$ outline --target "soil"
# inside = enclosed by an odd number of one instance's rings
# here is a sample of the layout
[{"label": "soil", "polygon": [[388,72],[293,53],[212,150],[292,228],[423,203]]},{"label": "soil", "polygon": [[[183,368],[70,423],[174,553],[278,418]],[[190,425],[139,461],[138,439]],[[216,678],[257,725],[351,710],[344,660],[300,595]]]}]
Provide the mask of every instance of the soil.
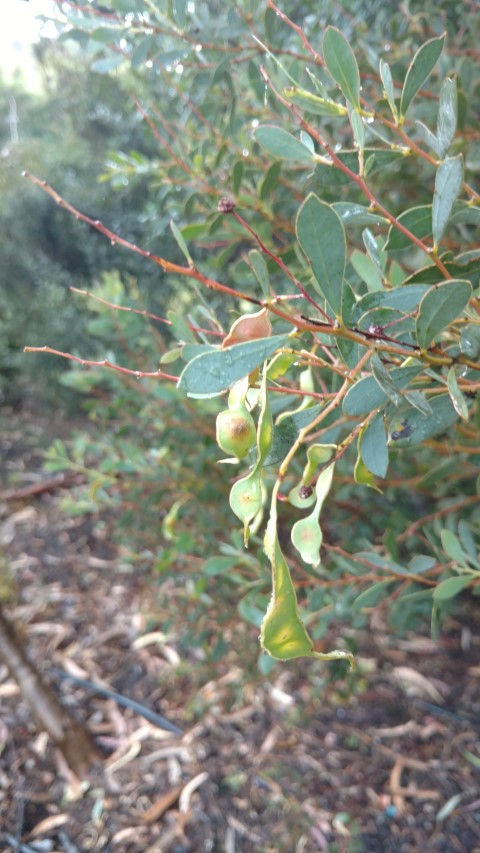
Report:
[{"label": "soil", "polygon": [[[182,650],[173,634],[162,631],[162,619],[169,610],[168,590],[126,568],[121,551],[110,544],[112,518],[65,515],[60,506],[70,482],[41,491],[52,475],[42,470],[38,447],[70,428],[67,424],[4,410],[0,425],[0,605],[15,625],[30,660],[67,711],[91,733],[98,755],[83,778],[78,778],[32,714],[6,666],[0,663],[0,850],[8,851],[80,853],[91,850],[131,853],[223,851],[227,853],[279,852],[398,853],[480,851],[480,644],[478,599],[466,600],[465,613],[450,620],[436,644],[427,635],[393,638],[377,612],[372,615],[370,631],[358,635],[357,673],[333,682],[325,665],[301,661],[277,666],[267,678],[256,671],[257,632],[244,626],[252,659],[241,658],[231,637],[231,651],[215,665],[203,658],[199,649]],[[179,736],[84,685],[85,681],[111,689],[165,718],[183,731]]]}]

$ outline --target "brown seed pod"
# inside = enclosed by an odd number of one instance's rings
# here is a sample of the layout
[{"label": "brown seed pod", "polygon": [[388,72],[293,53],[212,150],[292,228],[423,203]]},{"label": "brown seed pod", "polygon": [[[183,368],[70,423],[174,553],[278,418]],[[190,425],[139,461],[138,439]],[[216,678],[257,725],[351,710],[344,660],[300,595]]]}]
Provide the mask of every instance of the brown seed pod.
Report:
[{"label": "brown seed pod", "polygon": [[224,339],[222,343],[222,349],[232,345],[261,338],[270,337],[272,332],[272,328],[268,310],[264,308],[255,313],[242,315],[234,322],[228,334]]}]

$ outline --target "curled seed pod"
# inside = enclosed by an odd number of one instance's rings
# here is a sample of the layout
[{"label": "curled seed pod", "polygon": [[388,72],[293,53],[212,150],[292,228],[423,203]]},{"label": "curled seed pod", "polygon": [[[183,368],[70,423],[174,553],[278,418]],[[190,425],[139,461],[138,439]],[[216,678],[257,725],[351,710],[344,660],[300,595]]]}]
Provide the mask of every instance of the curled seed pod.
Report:
[{"label": "curled seed pod", "polygon": [[228,334],[224,339],[222,343],[222,348],[224,349],[235,344],[271,336],[272,332],[272,326],[270,320],[268,309],[263,308],[256,313],[246,314],[239,317],[233,324]]},{"label": "curled seed pod", "polygon": [[217,417],[216,424],[216,437],[219,447],[225,452],[234,456],[238,459],[244,458],[256,440],[256,430],[254,421],[251,415],[246,408],[239,407],[221,411]]}]

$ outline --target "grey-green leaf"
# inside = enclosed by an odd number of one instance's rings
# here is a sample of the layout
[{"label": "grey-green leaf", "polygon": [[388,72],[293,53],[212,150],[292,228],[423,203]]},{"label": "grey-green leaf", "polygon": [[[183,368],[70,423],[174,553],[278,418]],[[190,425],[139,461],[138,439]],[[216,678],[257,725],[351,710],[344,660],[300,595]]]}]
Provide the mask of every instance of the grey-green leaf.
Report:
[{"label": "grey-green leaf", "polygon": [[389,371],[385,367],[379,356],[375,353],[372,357],[370,361],[373,377],[388,398],[395,406],[399,406],[403,401],[403,397]]},{"label": "grey-green leaf", "polygon": [[453,366],[448,370],[447,383],[448,390],[454,407],[458,415],[464,420],[468,420],[469,416],[469,411],[465,396],[459,388],[454,367]]},{"label": "grey-green leaf", "polygon": [[[351,416],[360,416],[369,413],[374,409],[382,406],[388,401],[388,397],[372,376],[368,376],[358,381],[349,391],[345,397],[343,405],[343,410],[346,415]],[[390,375],[398,390],[407,386],[422,370],[422,365],[399,368],[394,368],[390,371]]]},{"label": "grey-green leaf", "polygon": [[323,42],[323,50],[325,62],[328,70],[340,87],[345,97],[356,109],[360,109],[360,77],[356,59],[350,46],[343,34],[336,27],[328,26],[325,32]]},{"label": "grey-green leaf", "polygon": [[398,117],[395,101],[394,86],[391,71],[388,63],[381,59],[379,64],[380,72],[385,94],[393,116],[396,121]]},{"label": "grey-green leaf", "polygon": [[360,439],[360,453],[365,466],[376,476],[384,478],[387,472],[389,459],[386,434],[382,414],[378,413],[367,427]]},{"label": "grey-green leaf", "polygon": [[322,202],[315,194],[310,194],[303,203],[297,215],[296,228],[297,236],[301,246],[311,265],[318,287],[316,288],[322,294],[337,317],[341,317],[342,305],[342,291],[346,257],[346,241],[344,229],[341,220],[332,206]]},{"label": "grey-green leaf", "polygon": [[428,41],[421,46],[414,56],[407,72],[402,92],[400,106],[400,115],[404,117],[413,99],[433,69],[443,49],[445,38],[445,34],[437,38],[434,38]]},{"label": "grey-green leaf", "polygon": [[332,206],[339,216],[344,226],[361,226],[372,225],[379,226],[386,223],[386,219],[378,214],[371,211],[367,206],[358,204],[353,202],[334,202]]},{"label": "grey-green leaf", "polygon": [[[432,205],[421,205],[404,211],[398,218],[398,222],[400,223],[414,235],[420,239],[430,235],[432,230]],[[408,236],[392,225],[389,231],[387,241],[384,248],[385,251],[395,251],[406,248],[412,248],[412,242]]]},{"label": "grey-green leaf", "polygon": [[170,222],[170,227],[174,238],[188,263],[191,267],[193,264],[186,242],[180,230],[172,219]]},{"label": "grey-green leaf", "polygon": [[447,157],[438,167],[435,178],[435,185],[432,209],[432,231],[435,247],[439,244],[452,211],[453,205],[461,190],[463,181],[463,155],[459,154],[452,157]]},{"label": "grey-green leaf", "polygon": [[308,147],[290,133],[277,126],[269,125],[262,125],[255,130],[254,137],[260,145],[276,156],[282,159],[311,164],[314,162],[314,155]]},{"label": "grey-green leaf", "polygon": [[470,584],[472,579],[471,576],[460,576],[449,578],[441,582],[435,589],[433,593],[433,598],[436,602],[448,600],[457,596],[464,588]]},{"label": "grey-green leaf", "polygon": [[178,381],[178,387],[194,398],[202,398],[216,396],[226,390],[237,381],[250,373],[258,367],[288,341],[288,334],[266,338],[258,339],[235,345],[222,350],[215,350],[200,354],[187,364]]},{"label": "grey-green leaf", "polygon": [[459,280],[450,280],[433,286],[429,289],[420,302],[416,325],[416,334],[419,347],[426,349],[437,336],[454,320],[460,315],[466,306],[472,294],[471,282]]},{"label": "grey-green leaf", "polygon": [[439,107],[437,125],[437,133],[438,153],[440,158],[444,158],[454,138],[457,125],[457,87],[455,78],[446,77],[441,88],[439,100]]},{"label": "grey-green leaf", "polygon": [[395,446],[404,447],[412,446],[420,443],[447,430],[459,419],[448,394],[442,394],[430,401],[432,413],[426,417],[416,409],[411,409],[408,414],[398,426],[392,423],[393,431],[405,432],[404,437],[400,437],[396,440],[390,439],[390,443]]}]

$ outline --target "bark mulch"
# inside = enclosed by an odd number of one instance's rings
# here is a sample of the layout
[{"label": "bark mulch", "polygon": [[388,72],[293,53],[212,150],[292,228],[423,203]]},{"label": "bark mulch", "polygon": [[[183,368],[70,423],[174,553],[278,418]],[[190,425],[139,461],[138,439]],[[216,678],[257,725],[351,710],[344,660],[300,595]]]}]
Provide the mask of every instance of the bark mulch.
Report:
[{"label": "bark mulch", "polygon": [[[478,599],[466,600],[465,617],[450,620],[437,644],[425,635],[393,639],[377,614],[369,631],[359,635],[358,671],[341,682],[329,680],[329,669],[315,662],[294,662],[276,667],[268,678],[260,675],[254,664],[257,656],[255,631],[239,626],[243,647],[251,648],[251,660],[240,659],[238,636],[227,637],[233,650],[214,666],[197,649],[183,650],[171,630],[165,635],[161,620],[175,609],[175,590],[133,573],[122,561],[122,553],[109,543],[112,519],[64,515],[60,500],[75,480],[49,484],[35,448],[48,424],[41,420],[27,423],[5,412],[0,433],[0,606],[15,626],[30,661],[62,705],[92,736],[97,756],[82,778],[72,773],[61,752],[39,725],[7,667],[0,662],[0,851],[83,853],[88,850],[130,853],[223,851],[227,853],[336,851],[384,853],[480,852],[480,639],[478,631]],[[96,692],[98,685],[136,702],[183,730],[175,735],[110,696]]]}]

